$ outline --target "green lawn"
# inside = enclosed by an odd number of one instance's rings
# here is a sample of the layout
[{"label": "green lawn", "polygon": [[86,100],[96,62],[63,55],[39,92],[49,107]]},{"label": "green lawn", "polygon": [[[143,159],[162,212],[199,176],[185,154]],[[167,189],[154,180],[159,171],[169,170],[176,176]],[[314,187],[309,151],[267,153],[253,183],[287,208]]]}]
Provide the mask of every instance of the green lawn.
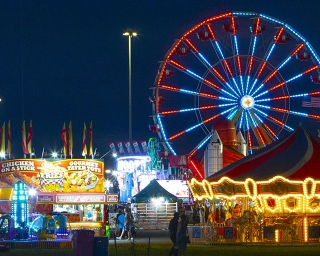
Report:
[{"label": "green lawn", "polygon": [[[245,246],[204,246],[190,245],[187,249],[187,255],[193,256],[198,255],[208,255],[239,256],[243,255],[248,256],[275,256],[279,255],[284,256],[302,256],[306,255],[311,256],[316,255],[320,255],[320,244],[315,246],[303,245],[298,246],[292,245],[288,246],[276,245],[263,245],[259,246],[255,245]],[[171,246],[169,243],[161,243],[157,244],[151,244],[148,255],[148,244],[135,244],[133,253],[132,245],[128,244],[118,244],[117,249],[117,255],[114,244],[109,244],[109,256],[129,256],[133,255],[138,256],[166,256]],[[12,255],[35,256],[39,255],[50,256],[73,256],[73,250],[69,248],[67,249],[12,249],[8,252],[4,253],[0,253],[2,255]]]}]

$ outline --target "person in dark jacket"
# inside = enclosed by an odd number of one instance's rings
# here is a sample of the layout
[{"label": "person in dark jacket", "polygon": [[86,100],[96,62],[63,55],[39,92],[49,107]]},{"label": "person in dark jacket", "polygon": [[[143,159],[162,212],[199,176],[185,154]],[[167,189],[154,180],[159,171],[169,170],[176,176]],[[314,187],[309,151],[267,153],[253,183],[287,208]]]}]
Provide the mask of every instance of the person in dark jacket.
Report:
[{"label": "person in dark jacket", "polygon": [[188,223],[186,215],[182,214],[179,218],[179,222],[177,230],[176,238],[175,249],[178,249],[178,256],[184,256],[186,255],[187,243],[188,232],[187,225]]},{"label": "person in dark jacket", "polygon": [[174,216],[170,221],[169,226],[170,238],[173,243],[173,245],[169,253],[169,256],[178,256],[178,251],[179,250],[175,249],[176,237],[177,229],[179,221],[179,213],[175,211]]}]

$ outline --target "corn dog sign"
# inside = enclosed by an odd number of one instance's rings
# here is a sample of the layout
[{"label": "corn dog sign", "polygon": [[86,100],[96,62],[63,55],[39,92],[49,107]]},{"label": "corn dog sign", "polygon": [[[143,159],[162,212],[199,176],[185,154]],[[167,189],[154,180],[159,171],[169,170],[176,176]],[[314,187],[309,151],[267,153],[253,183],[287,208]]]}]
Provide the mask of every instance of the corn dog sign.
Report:
[{"label": "corn dog sign", "polygon": [[37,159],[17,159],[0,162],[0,181],[12,187],[17,181],[21,180],[29,186],[37,189],[41,192],[62,192],[66,193],[85,192],[100,193],[105,192],[104,185],[104,163],[100,161],[81,159],[68,159],[56,161],[48,161],[44,159],[39,160]]}]

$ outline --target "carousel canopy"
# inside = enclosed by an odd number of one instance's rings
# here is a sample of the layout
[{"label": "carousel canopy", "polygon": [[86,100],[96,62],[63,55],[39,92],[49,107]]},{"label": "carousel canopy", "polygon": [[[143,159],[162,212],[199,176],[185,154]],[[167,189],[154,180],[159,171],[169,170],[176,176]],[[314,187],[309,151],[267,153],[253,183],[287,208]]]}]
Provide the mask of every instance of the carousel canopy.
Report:
[{"label": "carousel canopy", "polygon": [[146,203],[150,201],[151,199],[156,198],[162,198],[169,203],[172,203],[177,202],[178,198],[174,195],[170,193],[165,189],[154,179],[142,190],[131,199],[133,199],[135,203]]},{"label": "carousel canopy", "polygon": [[320,179],[320,142],[303,128],[300,126],[286,138],[281,139],[262,149],[258,150],[252,154],[240,160],[233,163],[207,178],[208,181],[216,181],[223,177],[228,177],[234,180],[244,180],[248,178],[256,180],[266,180],[278,175],[282,176],[291,180],[303,180],[308,177],[318,180]]}]

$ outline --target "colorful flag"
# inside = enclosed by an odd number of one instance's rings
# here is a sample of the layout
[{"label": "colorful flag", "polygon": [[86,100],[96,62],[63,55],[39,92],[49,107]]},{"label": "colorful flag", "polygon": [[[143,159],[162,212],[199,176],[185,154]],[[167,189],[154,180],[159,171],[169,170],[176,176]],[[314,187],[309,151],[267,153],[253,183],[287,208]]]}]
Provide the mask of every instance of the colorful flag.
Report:
[{"label": "colorful flag", "polygon": [[73,147],[73,141],[72,128],[72,124],[70,120],[68,132],[69,138],[69,140],[68,147],[69,145],[68,150],[69,154],[71,157],[72,159],[73,151],[72,153]]},{"label": "colorful flag", "polygon": [[4,122],[2,127],[0,131],[1,131],[1,153],[4,154],[5,152],[5,122]]},{"label": "colorful flag", "polygon": [[124,143],[127,150],[128,154],[132,154],[133,153],[132,150],[131,145],[129,141],[128,141]]},{"label": "colorful flag", "polygon": [[30,121],[29,130],[28,130],[27,145],[26,143],[27,147],[27,154],[31,154],[32,152],[32,139],[33,135],[32,130],[32,121]]},{"label": "colorful flag", "polygon": [[136,153],[140,154],[141,153],[139,147],[138,142],[136,141],[132,141],[132,144],[134,148],[135,152]]},{"label": "colorful flag", "polygon": [[89,137],[89,156],[93,156],[92,140],[92,120],[90,124]]},{"label": "colorful flag", "polygon": [[25,125],[25,121],[23,121],[22,128],[22,149],[24,154],[28,154],[28,151],[26,143],[26,132]]},{"label": "colorful flag", "polygon": [[305,96],[303,97],[302,106],[305,107],[309,107],[320,108],[320,97],[315,97]]},{"label": "colorful flag", "polygon": [[66,157],[67,153],[67,146],[66,131],[66,126],[65,122],[64,122],[61,134],[61,138],[63,142],[63,153]]},{"label": "colorful flag", "polygon": [[8,121],[7,134],[8,143],[7,146],[7,153],[9,156],[10,159],[11,151],[11,131],[10,124],[10,120]]},{"label": "colorful flag", "polygon": [[87,151],[86,140],[86,124],[84,123],[83,137],[82,150],[82,155],[85,156],[87,155]]},{"label": "colorful flag", "polygon": [[121,141],[120,141],[116,143],[118,144],[117,145],[119,149],[119,154],[124,154],[124,152],[123,145]]},{"label": "colorful flag", "polygon": [[143,152],[146,153],[148,152],[147,144],[146,141],[140,141],[142,148],[143,148]]},{"label": "colorful flag", "polygon": [[112,141],[110,144],[109,142],[109,146],[113,154],[117,154],[116,147],[115,149],[115,145]]}]

